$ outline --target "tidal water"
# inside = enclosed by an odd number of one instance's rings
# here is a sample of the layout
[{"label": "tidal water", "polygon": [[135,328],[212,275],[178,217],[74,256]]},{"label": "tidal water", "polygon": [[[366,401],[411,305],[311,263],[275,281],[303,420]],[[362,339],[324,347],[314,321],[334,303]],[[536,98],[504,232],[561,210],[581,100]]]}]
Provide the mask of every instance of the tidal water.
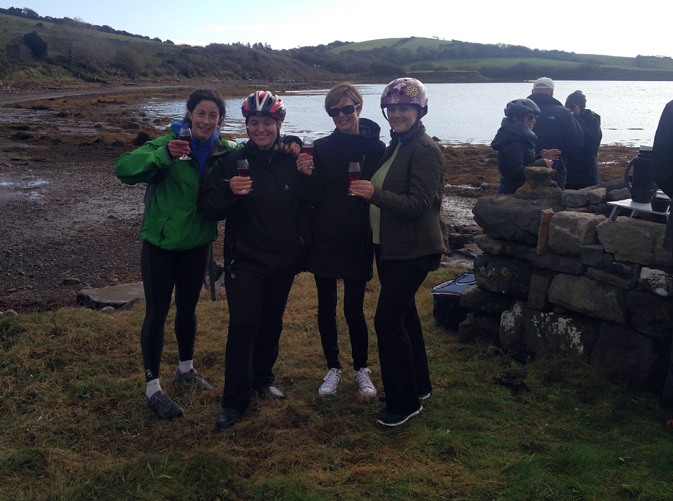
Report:
[{"label": "tidal water", "polygon": [[[428,84],[429,112],[423,121],[429,134],[438,137],[443,144],[490,144],[500,124],[506,103],[514,99],[527,97],[531,92],[532,82],[517,83],[476,83]],[[554,96],[563,104],[568,94],[580,89],[587,97],[587,107],[600,115],[602,120],[603,144],[610,145],[621,144],[627,146],[651,145],[661,113],[666,103],[673,99],[673,82],[564,81],[557,81]],[[324,111],[323,104],[328,89],[280,93],[287,107],[287,117],[283,127],[284,133],[318,138],[330,134],[334,127],[332,120]],[[389,138],[389,129],[379,107],[379,101],[384,85],[358,85],[364,97],[362,116],[374,120],[382,127],[382,139],[387,142]],[[240,112],[242,98],[226,100],[227,116],[222,130],[241,140],[247,139],[244,122]],[[181,118],[185,111],[185,102],[151,100],[142,109],[151,117]]]}]

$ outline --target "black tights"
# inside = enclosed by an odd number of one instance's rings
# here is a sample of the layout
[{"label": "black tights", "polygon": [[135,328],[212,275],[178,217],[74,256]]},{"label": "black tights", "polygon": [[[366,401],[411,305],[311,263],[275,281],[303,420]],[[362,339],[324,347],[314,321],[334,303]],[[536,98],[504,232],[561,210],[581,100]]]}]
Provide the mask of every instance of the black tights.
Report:
[{"label": "black tights", "polygon": [[210,250],[210,245],[179,251],[167,251],[144,241],[141,252],[141,270],[146,303],[146,313],[141,332],[141,345],[146,381],[159,378],[160,365],[164,341],[164,328],[170,305],[174,286],[176,311],[175,322],[175,333],[178,346],[179,360],[193,360],[196,331],[196,317],[195,310],[203,283]]}]

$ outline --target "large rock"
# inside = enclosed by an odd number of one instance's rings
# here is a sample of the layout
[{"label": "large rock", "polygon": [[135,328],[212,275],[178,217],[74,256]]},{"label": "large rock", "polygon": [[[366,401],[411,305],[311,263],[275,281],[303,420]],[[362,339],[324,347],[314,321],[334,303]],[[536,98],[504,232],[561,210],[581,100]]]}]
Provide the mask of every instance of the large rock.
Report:
[{"label": "large rock", "polygon": [[111,287],[107,287],[98,289],[89,289],[81,291],[77,296],[77,304],[88,307],[93,309],[100,310],[108,306],[114,307],[116,309],[123,307],[129,307],[140,299],[144,299],[144,291],[142,282],[138,282]]},{"label": "large rock", "polygon": [[656,294],[659,296],[667,298],[673,296],[673,277],[669,274],[662,270],[646,267],[642,267],[638,283],[643,290]]},{"label": "large rock", "polygon": [[545,167],[528,167],[524,169],[526,181],[514,194],[515,198],[531,200],[538,200],[549,199],[558,202],[562,193],[561,189],[553,179],[555,175],[555,170]]},{"label": "large rock", "polygon": [[597,243],[597,234],[596,227],[602,222],[606,220],[605,216],[595,214],[576,212],[563,211],[554,215],[550,222],[549,233],[549,247],[555,252],[559,254],[580,256],[582,246],[591,245]]},{"label": "large rock", "polygon": [[546,270],[541,270],[533,275],[530,282],[527,306],[532,309],[539,310],[545,310],[549,309],[549,302],[547,298],[547,295],[555,274]]},{"label": "large rock", "polygon": [[613,222],[607,221],[598,225],[597,230],[599,240],[607,252],[613,254],[617,261],[624,261],[648,265],[673,266],[673,256],[670,251],[663,248],[663,241],[666,228],[664,224],[627,217],[619,217]]},{"label": "large rock", "polygon": [[626,382],[641,389],[659,389],[661,382],[662,357],[657,357],[657,350],[661,347],[651,338],[628,329],[610,324],[604,323],[601,327],[598,338],[591,355],[591,364],[599,367]]},{"label": "large rock", "polygon": [[524,262],[518,259],[496,256],[485,253],[474,260],[474,273],[478,286],[488,291],[511,295],[517,297],[523,298],[527,297],[531,274],[532,274],[531,266]]},{"label": "large rock", "polygon": [[642,291],[629,291],[626,296],[626,306],[630,313],[631,319],[630,323],[634,329],[643,334],[662,340],[670,338],[673,333],[672,308],[671,301]]},{"label": "large rock", "polygon": [[499,337],[503,348],[516,354],[531,353],[538,355],[545,353],[573,353],[579,355],[584,355],[589,352],[595,343],[598,336],[599,326],[596,322],[570,315],[560,315],[556,313],[538,311],[527,308],[524,302],[517,301],[511,310],[502,313]]},{"label": "large rock", "polygon": [[500,315],[496,314],[491,314],[479,312],[474,312],[468,314],[466,319],[459,326],[457,333],[459,342],[464,343],[482,343],[490,345],[499,345],[499,337]]},{"label": "large rock", "polygon": [[560,203],[564,206],[569,208],[573,208],[584,207],[588,204],[587,192],[583,190],[574,190],[566,189],[561,195]]},{"label": "large rock", "polygon": [[495,292],[491,292],[483,289],[477,286],[473,286],[462,294],[460,301],[460,306],[467,309],[474,311],[492,313],[500,313],[511,307],[512,297]]},{"label": "large rock", "polygon": [[636,265],[629,263],[612,262],[605,267],[605,269],[591,268],[587,270],[586,276],[627,290],[633,288],[637,281],[640,271],[640,265]]},{"label": "large rock", "polygon": [[616,287],[598,282],[582,276],[576,276],[564,274],[559,274],[554,277],[547,296],[550,302],[566,309],[572,310],[586,315],[621,324],[626,322],[624,291]]},{"label": "large rock", "polygon": [[472,210],[476,223],[483,228],[485,234],[497,239],[517,241],[532,245],[537,245],[541,214],[541,210],[551,208],[557,210],[561,210],[557,200],[522,200],[507,195],[494,197],[480,197]]}]

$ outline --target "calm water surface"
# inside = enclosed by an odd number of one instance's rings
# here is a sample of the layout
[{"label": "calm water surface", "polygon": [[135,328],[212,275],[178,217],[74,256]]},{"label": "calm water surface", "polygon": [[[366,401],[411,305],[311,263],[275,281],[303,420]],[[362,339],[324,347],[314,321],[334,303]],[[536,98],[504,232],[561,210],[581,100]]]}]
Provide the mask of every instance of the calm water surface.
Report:
[{"label": "calm water surface", "polygon": [[[500,124],[506,103],[514,99],[528,97],[533,83],[466,83],[462,84],[428,84],[429,102],[429,113],[423,120],[429,134],[438,137],[442,143],[455,144],[465,143],[490,144]],[[579,89],[587,96],[587,107],[602,117],[603,144],[622,144],[628,146],[652,144],[659,118],[666,103],[673,99],[673,82],[560,81],[556,81],[555,97],[564,104],[567,95]],[[324,97],[329,89],[281,93],[288,111],[282,132],[301,136],[310,135],[316,138],[330,134],[335,126],[323,109]],[[379,109],[379,101],[384,85],[358,85],[364,97],[362,116],[374,120],[382,127],[382,140],[389,141],[389,128]],[[226,100],[228,115],[222,130],[241,140],[247,139],[244,121],[240,114],[241,98]],[[185,102],[151,100],[143,109],[150,117],[182,118],[185,110]]]}]

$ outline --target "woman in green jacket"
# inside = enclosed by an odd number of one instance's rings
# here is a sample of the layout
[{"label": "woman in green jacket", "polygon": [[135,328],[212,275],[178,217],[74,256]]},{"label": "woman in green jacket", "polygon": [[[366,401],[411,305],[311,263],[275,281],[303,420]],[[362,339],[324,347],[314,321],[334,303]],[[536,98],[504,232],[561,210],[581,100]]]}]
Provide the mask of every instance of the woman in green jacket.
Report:
[{"label": "woman in green jacket", "polygon": [[383,384],[385,392],[386,411],[379,416],[378,423],[385,426],[399,426],[422,411],[421,401],[430,396],[431,384],[421,324],[416,307],[415,295],[428,273],[439,268],[441,255],[445,250],[440,220],[440,212],[443,190],[444,161],[439,147],[425,132],[421,119],[428,111],[428,96],[423,84],[414,78],[398,78],[387,85],[381,98],[381,107],[391,127],[391,141],[370,181],[352,181],[349,192],[367,199],[370,204],[370,220],[375,248],[375,255],[381,288],[375,316],[375,322]]},{"label": "woman in green jacket", "polygon": [[[173,380],[174,384],[189,384],[200,390],[211,390],[212,386],[192,367],[196,330],[196,308],[205,275],[211,244],[217,237],[217,222],[208,221],[197,209],[197,199],[204,180],[212,167],[223,157],[242,146],[219,137],[219,128],[225,116],[225,103],[215,90],[201,89],[192,93],[187,102],[187,112],[185,118],[172,123],[170,132],[119,158],[115,165],[115,174],[125,184],[148,183],[145,199],[145,213],[139,237],[143,241],[141,253],[141,269],[146,302],[146,313],[141,332],[141,344],[146,382],[146,400],[149,407],[161,419],[173,419],[183,415],[183,409],[162,391],[159,381],[159,373],[164,337],[164,328],[174,287],[176,308],[175,329],[179,355],[179,364]],[[191,142],[178,139],[179,129],[185,124],[191,128]]]}]

